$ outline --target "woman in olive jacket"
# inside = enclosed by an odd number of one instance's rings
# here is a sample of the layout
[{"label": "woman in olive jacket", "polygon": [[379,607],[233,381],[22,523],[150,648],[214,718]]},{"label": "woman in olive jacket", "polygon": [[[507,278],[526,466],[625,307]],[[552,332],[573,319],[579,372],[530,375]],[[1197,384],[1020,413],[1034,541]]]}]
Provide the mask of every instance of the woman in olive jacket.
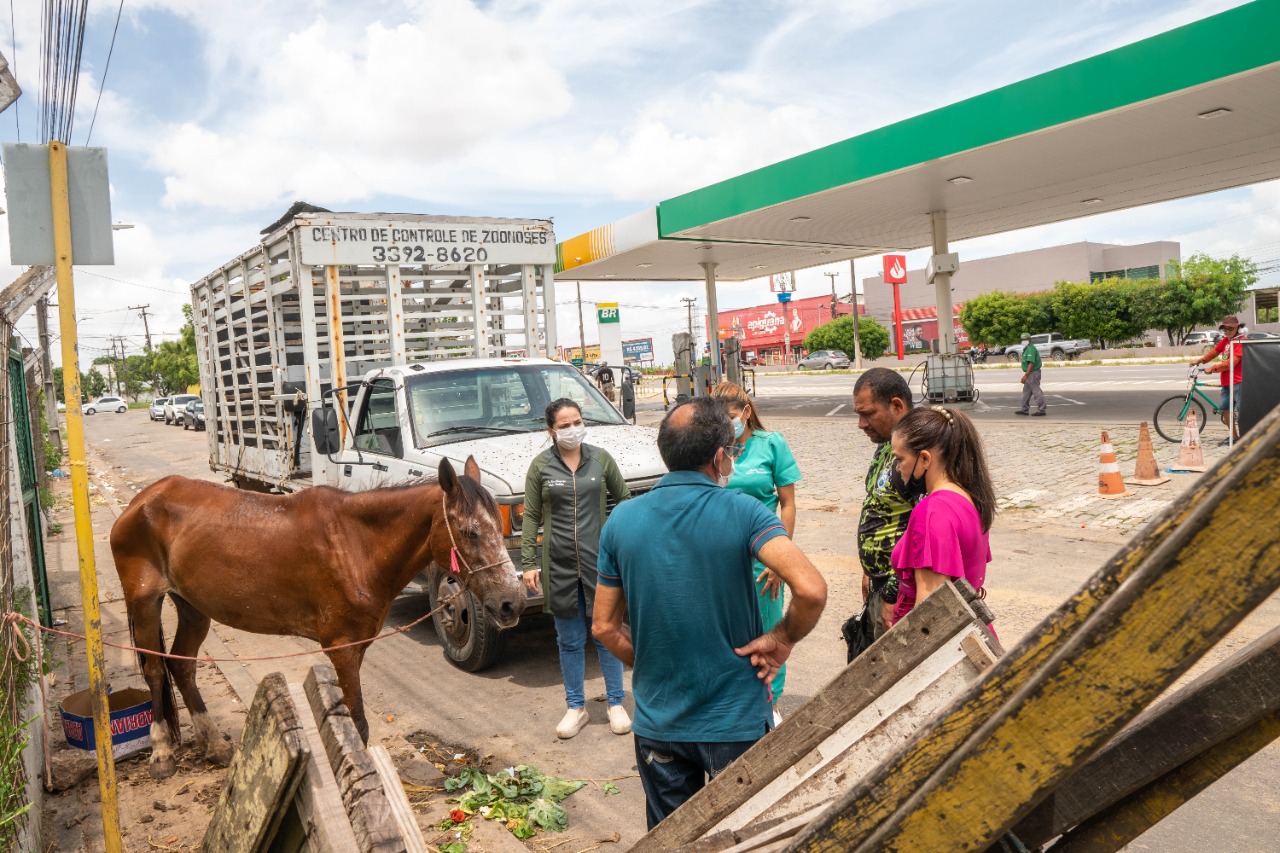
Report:
[{"label": "woman in olive jacket", "polygon": [[[591,620],[597,576],[596,564],[600,535],[605,518],[607,497],[619,503],[631,496],[615,460],[605,450],[583,443],[587,431],[578,404],[564,397],[547,406],[545,417],[553,445],[533,459],[526,478],[521,551],[524,583],[532,591],[544,590],[544,608],[555,616],[559,654],[568,711],[555,730],[560,738],[573,738],[588,722],[584,693],[585,643],[591,632]],[[629,733],[632,724],[623,705],[623,664],[593,637],[606,685],[610,730],[619,735]],[[541,566],[537,562],[538,526],[543,526]]]}]

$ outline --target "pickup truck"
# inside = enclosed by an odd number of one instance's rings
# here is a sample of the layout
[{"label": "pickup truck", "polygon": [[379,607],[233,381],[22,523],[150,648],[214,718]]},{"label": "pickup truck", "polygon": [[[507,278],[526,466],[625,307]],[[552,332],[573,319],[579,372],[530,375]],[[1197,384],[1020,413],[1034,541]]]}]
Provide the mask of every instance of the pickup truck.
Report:
[{"label": "pickup truck", "polygon": [[[577,368],[543,357],[556,349],[554,278],[555,244],[550,221],[416,215],[315,212],[281,220],[259,243],[191,286],[210,466],[240,488],[284,493],[319,485],[354,491],[432,479],[443,456],[460,468],[471,455],[481,467],[481,481],[499,503],[509,552],[518,570],[525,476],[532,459],[550,443],[542,413],[550,401],[566,396],[578,402],[588,427],[587,442],[605,448],[615,458],[633,495],[649,490],[666,471],[656,447],[656,429],[629,424],[635,401],[624,382],[619,412]],[[497,661],[506,639],[468,593],[432,617],[448,660],[467,671],[478,671]],[[451,573],[433,565],[420,577],[432,606],[457,590]],[[530,595],[524,614],[538,613],[543,597]]]},{"label": "pickup truck", "polygon": [[[1031,335],[1031,341],[1037,348],[1043,360],[1061,360],[1065,358],[1073,359],[1080,354],[1093,348],[1092,341],[1085,339],[1066,339],[1059,333],[1044,333]],[[1020,341],[1004,349],[1004,354],[1009,361],[1020,362],[1023,345]]]}]

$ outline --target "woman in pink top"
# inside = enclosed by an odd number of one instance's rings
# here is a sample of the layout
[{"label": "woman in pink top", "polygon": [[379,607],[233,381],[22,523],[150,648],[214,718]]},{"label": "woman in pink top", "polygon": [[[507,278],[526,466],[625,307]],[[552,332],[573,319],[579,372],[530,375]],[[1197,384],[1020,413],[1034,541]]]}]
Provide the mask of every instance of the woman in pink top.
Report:
[{"label": "woman in pink top", "polygon": [[987,564],[991,559],[988,534],[994,518],[996,501],[979,436],[972,422],[963,413],[938,406],[922,406],[911,411],[893,428],[891,448],[910,497],[924,496],[911,512],[906,530],[892,553],[891,562],[899,579],[899,593],[893,617],[895,623],[917,604],[952,578],[963,578],[982,594]]}]

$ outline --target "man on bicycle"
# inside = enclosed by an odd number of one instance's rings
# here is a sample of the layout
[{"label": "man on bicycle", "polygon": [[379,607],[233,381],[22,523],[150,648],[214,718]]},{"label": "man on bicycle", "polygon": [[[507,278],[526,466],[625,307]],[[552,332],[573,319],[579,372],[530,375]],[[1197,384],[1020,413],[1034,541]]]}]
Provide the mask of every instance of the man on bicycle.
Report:
[{"label": "man on bicycle", "polygon": [[[1234,417],[1230,421],[1228,417],[1234,402],[1234,409],[1237,414],[1240,406],[1242,375],[1242,346],[1240,342],[1244,337],[1238,316],[1232,315],[1222,318],[1219,328],[1224,334],[1205,355],[1190,362],[1191,365],[1205,364],[1222,356],[1228,345],[1232,345],[1232,353],[1205,371],[1219,373],[1221,378],[1221,405],[1223,424],[1234,424]],[[1231,359],[1234,359],[1234,370],[1232,370]]]}]

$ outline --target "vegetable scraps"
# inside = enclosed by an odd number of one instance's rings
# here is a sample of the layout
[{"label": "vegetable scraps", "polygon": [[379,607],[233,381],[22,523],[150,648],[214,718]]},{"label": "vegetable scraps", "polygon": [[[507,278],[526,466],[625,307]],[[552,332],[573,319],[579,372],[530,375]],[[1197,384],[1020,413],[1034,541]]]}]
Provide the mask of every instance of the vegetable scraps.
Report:
[{"label": "vegetable scraps", "polygon": [[464,767],[458,775],[445,781],[446,792],[460,792],[458,797],[448,801],[457,805],[440,825],[441,830],[460,828],[459,840],[440,847],[442,853],[462,853],[471,834],[470,821],[477,815],[485,819],[500,821],[517,838],[524,840],[534,837],[540,829],[557,832],[567,828],[567,812],[559,803],[585,785],[586,781],[573,781],[545,775],[534,766],[518,765],[490,775],[475,767]]}]

